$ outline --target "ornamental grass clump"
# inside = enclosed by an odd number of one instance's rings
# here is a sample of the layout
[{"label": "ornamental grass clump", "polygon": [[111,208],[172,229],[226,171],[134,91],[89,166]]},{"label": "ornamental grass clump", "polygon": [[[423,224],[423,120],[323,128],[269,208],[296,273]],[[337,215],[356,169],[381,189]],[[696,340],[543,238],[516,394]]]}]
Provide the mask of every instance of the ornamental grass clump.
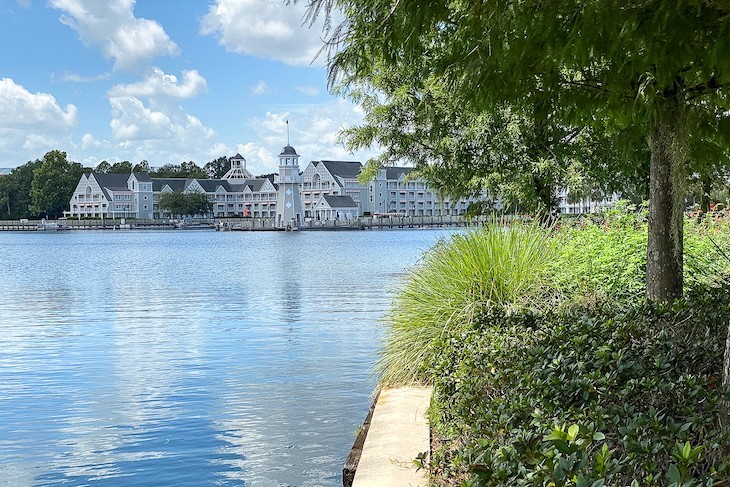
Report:
[{"label": "ornamental grass clump", "polygon": [[545,231],[535,226],[521,225],[506,227],[495,225],[477,229],[439,241],[432,249],[424,254],[422,262],[411,270],[402,288],[397,292],[390,314],[386,317],[387,331],[384,349],[377,365],[382,385],[387,386],[431,382],[423,365],[434,351],[433,345],[435,340],[449,335],[464,326],[470,326],[476,315],[494,306],[508,310],[539,309],[550,306],[555,294],[551,285],[548,264],[554,256],[554,244]]}]

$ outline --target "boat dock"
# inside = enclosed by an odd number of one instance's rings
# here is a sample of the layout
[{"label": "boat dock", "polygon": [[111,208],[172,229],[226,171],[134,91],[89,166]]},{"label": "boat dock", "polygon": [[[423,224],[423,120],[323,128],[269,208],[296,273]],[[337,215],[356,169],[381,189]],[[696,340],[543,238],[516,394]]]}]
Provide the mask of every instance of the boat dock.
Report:
[{"label": "boat dock", "polygon": [[47,231],[52,229],[75,230],[150,230],[195,229],[225,231],[316,231],[405,229],[473,226],[482,224],[481,220],[454,215],[440,216],[360,217],[347,220],[318,220],[307,218],[299,227],[290,225],[285,228],[278,227],[274,218],[235,218],[195,219],[186,221],[163,219],[146,220],[130,219],[79,219],[41,220],[10,220],[0,221],[0,231]]}]

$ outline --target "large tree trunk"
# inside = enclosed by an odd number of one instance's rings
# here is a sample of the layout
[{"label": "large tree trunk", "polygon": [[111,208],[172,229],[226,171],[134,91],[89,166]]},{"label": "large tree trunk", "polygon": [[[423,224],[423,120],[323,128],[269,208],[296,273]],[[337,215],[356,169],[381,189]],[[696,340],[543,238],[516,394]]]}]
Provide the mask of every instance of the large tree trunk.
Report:
[{"label": "large tree trunk", "polygon": [[[728,329],[728,334],[726,338],[726,346],[724,358],[723,375],[723,380],[722,384],[724,388],[730,388],[730,323]],[[725,428],[730,427],[730,400],[726,400],[721,417],[721,427]]]},{"label": "large tree trunk", "polygon": [[712,190],[712,179],[707,175],[703,175],[701,178],[701,192],[702,190],[700,210],[703,215],[709,212],[711,200],[710,199],[710,193]]},{"label": "large tree trunk", "polygon": [[728,335],[726,339],[726,347],[724,360],[723,375],[723,385],[730,388],[730,324],[728,330]]},{"label": "large tree trunk", "polygon": [[651,159],[650,164],[649,224],[646,295],[649,300],[670,302],[682,296],[683,288],[683,214],[684,210],[683,171],[685,153],[684,140],[684,128],[675,103],[672,109],[666,110],[663,115],[658,117],[650,138]]},{"label": "large tree trunk", "polygon": [[[551,110],[551,100],[547,98],[538,98],[533,105],[533,124],[529,152],[536,164],[542,159],[549,159],[553,157],[551,147],[549,118]],[[554,175],[550,173],[551,169],[544,170],[535,168],[532,177],[533,186],[538,200],[537,214],[540,222],[543,226],[548,227],[553,224],[557,204],[556,197],[556,188],[554,182]]]}]

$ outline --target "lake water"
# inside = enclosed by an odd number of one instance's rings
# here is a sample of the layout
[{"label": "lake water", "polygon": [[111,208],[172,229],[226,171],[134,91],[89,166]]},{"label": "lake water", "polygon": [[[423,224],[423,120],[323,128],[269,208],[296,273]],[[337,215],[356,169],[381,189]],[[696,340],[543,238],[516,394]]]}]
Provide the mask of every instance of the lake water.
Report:
[{"label": "lake water", "polygon": [[383,331],[379,324],[405,268],[449,230],[338,231],[334,232],[211,232],[207,231],[119,232],[0,233],[0,485],[168,485],[341,486],[341,468],[368,407],[374,383],[371,370]]}]

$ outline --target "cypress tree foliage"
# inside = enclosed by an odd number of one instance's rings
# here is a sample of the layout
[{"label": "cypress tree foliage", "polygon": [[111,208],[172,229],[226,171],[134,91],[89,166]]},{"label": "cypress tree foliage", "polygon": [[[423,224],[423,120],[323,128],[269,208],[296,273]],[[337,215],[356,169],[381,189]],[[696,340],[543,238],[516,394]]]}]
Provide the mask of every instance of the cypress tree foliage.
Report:
[{"label": "cypress tree foliage", "polygon": [[439,79],[432,77],[422,84],[411,83],[405,67],[384,66],[366,84],[360,81],[341,84],[341,91],[365,109],[364,124],[346,129],[339,135],[351,151],[378,145],[384,149],[363,174],[363,183],[375,176],[377,167],[391,165],[403,159],[413,162],[418,172],[443,193],[453,198],[477,196],[485,189],[492,195],[499,195],[506,206],[545,215],[555,211],[557,187],[568,187],[573,195],[584,197],[586,188],[591,187],[593,194],[607,194],[621,187],[621,179],[614,174],[612,178],[604,178],[601,172],[607,160],[616,160],[618,153],[616,146],[622,134],[608,130],[601,132],[592,127],[570,126],[555,122],[554,112],[558,107],[546,100],[534,101],[532,108],[498,104],[488,110],[474,111],[455,102],[446,86]]},{"label": "cypress tree foliage", "polygon": [[[648,250],[647,298],[669,302],[682,295],[682,224],[684,189],[690,166],[688,158],[692,141],[708,135],[727,147],[730,136],[730,122],[727,115],[730,85],[730,3],[725,0],[665,2],[660,0],[620,1],[572,0],[548,3],[538,0],[508,0],[503,2],[450,0],[310,0],[311,16],[338,9],[346,20],[331,29],[329,60],[330,85],[352,85],[375,78],[386,67],[395,66],[410,74],[410,85],[422,85],[437,78],[455,104],[475,113],[488,112],[502,103],[525,110],[545,102],[560,109],[548,111],[554,122],[570,126],[599,126],[608,123],[620,130],[631,130],[645,140],[650,154],[650,222]],[[458,177],[459,167],[452,171]]]}]

